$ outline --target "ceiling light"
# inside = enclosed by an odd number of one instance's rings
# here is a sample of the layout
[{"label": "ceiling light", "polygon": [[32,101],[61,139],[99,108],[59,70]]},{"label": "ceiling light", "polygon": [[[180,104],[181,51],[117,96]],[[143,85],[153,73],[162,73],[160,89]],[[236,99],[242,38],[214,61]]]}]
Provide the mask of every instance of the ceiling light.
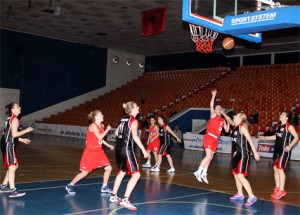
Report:
[{"label": "ceiling light", "polygon": [[113,63],[117,64],[119,62],[119,58],[116,56],[114,57],[113,58]]},{"label": "ceiling light", "polygon": [[142,68],[144,67],[144,62],[142,61],[139,62],[139,67]]},{"label": "ceiling light", "polygon": [[127,64],[129,66],[133,65],[132,64],[132,60],[131,59],[127,59],[126,65]]}]

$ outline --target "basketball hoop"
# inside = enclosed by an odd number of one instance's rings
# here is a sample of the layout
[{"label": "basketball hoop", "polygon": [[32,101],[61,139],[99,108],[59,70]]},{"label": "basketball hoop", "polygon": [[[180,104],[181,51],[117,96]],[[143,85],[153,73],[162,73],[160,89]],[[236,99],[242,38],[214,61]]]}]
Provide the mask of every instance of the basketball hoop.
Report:
[{"label": "basketball hoop", "polygon": [[214,31],[204,27],[195,25],[193,24],[188,25],[190,26],[191,39],[195,42],[196,46],[196,50],[201,53],[212,53],[213,49],[212,48],[214,42],[218,35],[218,32]]}]

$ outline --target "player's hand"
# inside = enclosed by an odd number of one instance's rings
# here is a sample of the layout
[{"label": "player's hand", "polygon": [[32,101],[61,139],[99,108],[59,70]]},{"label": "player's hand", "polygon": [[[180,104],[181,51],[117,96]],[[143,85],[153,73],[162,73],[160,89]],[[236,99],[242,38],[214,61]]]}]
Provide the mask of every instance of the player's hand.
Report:
[{"label": "player's hand", "polygon": [[143,152],[144,158],[148,158],[149,155],[147,151],[145,150],[143,150]]},{"label": "player's hand", "polygon": [[109,130],[111,130],[111,126],[109,124],[106,129]]},{"label": "player's hand", "polygon": [[116,148],[112,145],[109,145],[110,150],[114,150]]},{"label": "player's hand", "polygon": [[212,95],[215,96],[216,96],[217,92],[217,90],[215,89],[211,91]]},{"label": "player's hand", "polygon": [[177,137],[177,142],[181,143],[182,141],[178,138]]},{"label": "player's hand", "polygon": [[260,140],[264,140],[265,138],[265,136],[260,136],[258,137]]},{"label": "player's hand", "polygon": [[284,149],[285,152],[289,152],[292,148],[290,145],[288,147],[287,145]]},{"label": "player's hand", "polygon": [[19,141],[25,144],[30,144],[31,141],[28,139],[19,138]]},{"label": "player's hand", "polygon": [[223,116],[225,112],[225,111],[224,107],[223,109],[222,107],[220,112]]},{"label": "player's hand", "polygon": [[260,159],[260,157],[257,152],[256,154],[255,152],[254,157],[256,161],[259,161]]}]

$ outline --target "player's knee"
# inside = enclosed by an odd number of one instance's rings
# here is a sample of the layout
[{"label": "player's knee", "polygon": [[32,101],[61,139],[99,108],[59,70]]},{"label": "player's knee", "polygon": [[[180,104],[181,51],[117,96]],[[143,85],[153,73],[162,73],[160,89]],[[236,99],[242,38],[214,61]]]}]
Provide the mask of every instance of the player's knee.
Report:
[{"label": "player's knee", "polygon": [[107,166],[103,169],[106,171],[110,171],[108,172],[112,171],[112,166],[110,165]]},{"label": "player's knee", "polygon": [[137,179],[139,179],[141,176],[140,172],[136,172],[135,174],[132,174],[132,178],[133,177]]}]

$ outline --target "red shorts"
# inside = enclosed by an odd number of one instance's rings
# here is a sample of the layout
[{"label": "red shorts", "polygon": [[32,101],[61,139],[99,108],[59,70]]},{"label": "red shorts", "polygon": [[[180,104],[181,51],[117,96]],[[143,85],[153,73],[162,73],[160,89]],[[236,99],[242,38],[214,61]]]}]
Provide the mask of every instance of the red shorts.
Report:
[{"label": "red shorts", "polygon": [[160,148],[160,139],[158,138],[148,144],[147,149],[147,151],[158,152],[159,152]]},{"label": "red shorts", "polygon": [[86,148],[85,150],[84,148],[83,156],[82,154],[80,165],[80,170],[83,171],[90,172],[97,168],[103,167],[109,165],[110,165],[110,163],[105,153],[102,148],[96,149],[97,150],[93,149]]},{"label": "red shorts", "polygon": [[217,139],[209,135],[210,134],[205,134],[203,140],[203,145],[204,149],[209,148],[214,152],[216,152],[218,145],[219,139]]}]

